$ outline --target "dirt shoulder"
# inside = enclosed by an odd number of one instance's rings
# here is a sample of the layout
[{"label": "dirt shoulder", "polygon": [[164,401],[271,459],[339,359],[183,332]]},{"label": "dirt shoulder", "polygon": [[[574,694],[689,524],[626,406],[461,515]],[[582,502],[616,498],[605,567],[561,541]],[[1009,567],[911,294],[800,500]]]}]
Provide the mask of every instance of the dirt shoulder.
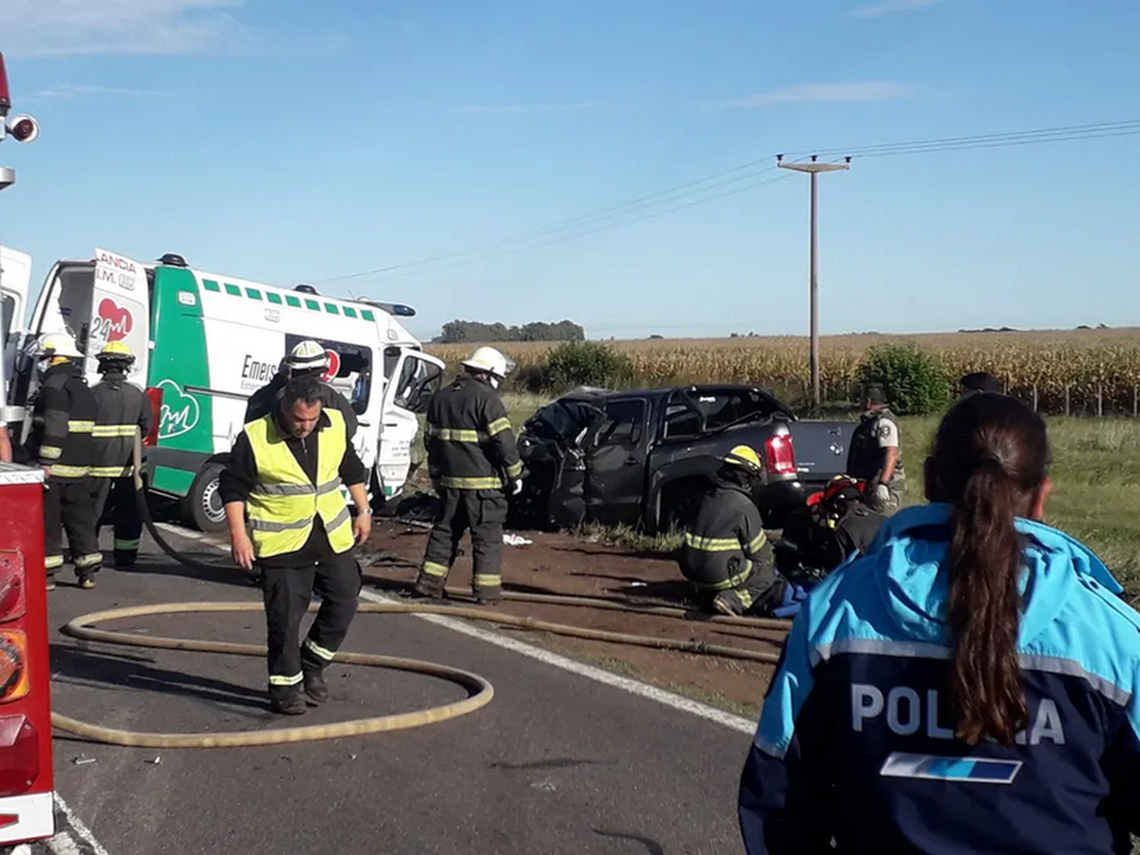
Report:
[{"label": "dirt shoulder", "polygon": [[[503,545],[503,577],[507,590],[532,593],[625,598],[637,602],[693,608],[688,589],[675,563],[656,554],[643,554],[564,533],[519,532],[531,544],[519,546]],[[545,647],[654,684],[752,718],[758,713],[773,668],[769,664],[565,637],[544,632],[503,630]],[[574,606],[504,602],[502,612],[588,628],[745,648],[771,653],[778,652],[781,632],[707,623],[696,612],[687,618],[646,615]],[[380,517],[368,547],[374,562],[365,572],[382,588],[394,588],[412,583],[426,543],[426,529]],[[448,584],[468,591],[471,579],[470,548],[466,542]]]}]

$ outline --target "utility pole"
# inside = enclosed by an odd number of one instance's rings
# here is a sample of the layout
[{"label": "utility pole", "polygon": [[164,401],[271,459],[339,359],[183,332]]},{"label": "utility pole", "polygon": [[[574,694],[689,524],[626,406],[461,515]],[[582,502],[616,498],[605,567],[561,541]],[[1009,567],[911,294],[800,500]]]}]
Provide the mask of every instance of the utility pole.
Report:
[{"label": "utility pole", "polygon": [[810,174],[810,365],[813,407],[817,412],[821,405],[821,394],[819,364],[818,303],[818,251],[817,228],[817,178],[819,173],[845,170],[849,169],[851,157],[846,157],[844,164],[828,163],[819,163],[816,155],[812,155],[808,163],[783,163],[783,155],[777,155],[777,165],[781,168]]}]

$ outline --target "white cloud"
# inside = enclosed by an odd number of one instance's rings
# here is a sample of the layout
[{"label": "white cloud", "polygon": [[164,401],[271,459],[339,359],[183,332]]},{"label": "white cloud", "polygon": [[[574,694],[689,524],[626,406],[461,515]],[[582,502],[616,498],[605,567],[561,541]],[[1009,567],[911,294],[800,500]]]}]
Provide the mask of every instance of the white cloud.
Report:
[{"label": "white cloud", "polygon": [[41,99],[65,99],[93,95],[140,97],[159,95],[159,91],[141,89],[92,85],[62,84],[37,92],[34,98]]},{"label": "white cloud", "polygon": [[27,55],[120,54],[148,54],[169,55],[231,52],[249,46],[254,33],[235,18],[231,11],[244,6],[244,0],[5,0],[4,33],[8,53]]},{"label": "white cloud", "polygon": [[523,103],[509,104],[468,105],[461,108],[463,112],[477,114],[509,114],[532,113],[550,113],[567,112],[588,109],[599,106],[605,102],[599,101],[584,101],[582,102],[538,104],[527,104]]},{"label": "white cloud", "polygon": [[760,107],[785,103],[878,101],[910,97],[918,93],[917,88],[911,85],[887,81],[869,81],[863,82],[804,84],[777,89],[732,101],[729,106],[742,107]]},{"label": "white cloud", "polygon": [[849,13],[851,17],[862,18],[873,18],[897,12],[912,11],[931,7],[936,5],[943,0],[882,0],[882,2],[875,3],[854,9]]}]

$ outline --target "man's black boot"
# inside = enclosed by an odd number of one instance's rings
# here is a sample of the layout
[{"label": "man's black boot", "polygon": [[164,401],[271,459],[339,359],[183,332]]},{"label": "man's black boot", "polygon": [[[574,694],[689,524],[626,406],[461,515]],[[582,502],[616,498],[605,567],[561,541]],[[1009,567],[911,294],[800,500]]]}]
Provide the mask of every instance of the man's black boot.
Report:
[{"label": "man's black boot", "polygon": [[309,702],[314,705],[320,705],[328,701],[330,697],[330,692],[324,677],[323,668],[312,666],[306,663],[303,669],[303,686]]},{"label": "man's black boot", "polygon": [[271,710],[275,713],[285,715],[300,715],[306,713],[307,707],[300,687],[295,686],[288,687],[270,687],[269,692]]}]

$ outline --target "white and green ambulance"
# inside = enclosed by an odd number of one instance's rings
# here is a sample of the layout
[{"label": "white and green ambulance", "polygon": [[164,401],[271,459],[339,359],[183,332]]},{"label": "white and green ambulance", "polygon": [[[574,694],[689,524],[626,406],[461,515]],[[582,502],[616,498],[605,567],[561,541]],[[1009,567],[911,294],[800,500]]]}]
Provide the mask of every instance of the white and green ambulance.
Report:
[{"label": "white and green ambulance", "polygon": [[[146,442],[151,491],[180,501],[184,519],[207,531],[224,530],[225,516],[217,490],[219,473],[242,426],[249,395],[270,381],[290,349],[305,338],[320,341],[330,353],[330,367],[325,379],[349,399],[360,420],[354,446],[374,475],[370,487],[375,501],[399,496],[408,477],[418,418],[443,375],[444,363],[422,351],[422,346],[395,318],[415,315],[407,306],[327,297],[305,284],[289,290],[190,269],[179,255],[166,255],[152,266],[98,248],[92,260],[60,260],[51,268],[22,336],[10,335],[5,361],[12,368],[6,415],[28,431],[24,408],[36,384],[35,371],[21,349],[43,333],[64,331],[72,335],[85,356],[89,383],[99,382],[96,355],[107,341],[123,340],[137,357],[130,379],[146,389],[156,411],[156,428]],[[7,318],[22,319],[18,277],[12,276],[0,296],[14,304]]]}]

